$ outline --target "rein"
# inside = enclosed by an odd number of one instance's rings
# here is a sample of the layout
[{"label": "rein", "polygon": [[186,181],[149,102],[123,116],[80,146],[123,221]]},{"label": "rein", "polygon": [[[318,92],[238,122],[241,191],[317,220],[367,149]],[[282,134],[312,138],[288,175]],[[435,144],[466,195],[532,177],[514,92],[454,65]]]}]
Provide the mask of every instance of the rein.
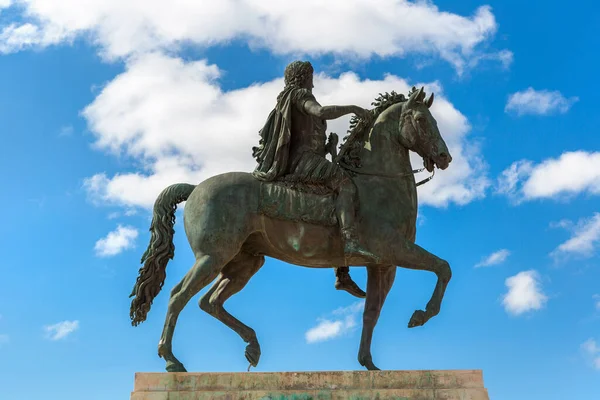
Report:
[{"label": "rein", "polygon": [[[405,173],[388,175],[377,173],[371,173],[354,169],[344,164],[340,163],[340,166],[345,169],[360,175],[366,175],[382,177],[395,178],[400,178],[409,176],[425,171],[425,168],[422,168],[413,170],[409,173]],[[417,187],[428,182],[434,178],[435,172],[435,168],[430,176],[416,183]]]}]

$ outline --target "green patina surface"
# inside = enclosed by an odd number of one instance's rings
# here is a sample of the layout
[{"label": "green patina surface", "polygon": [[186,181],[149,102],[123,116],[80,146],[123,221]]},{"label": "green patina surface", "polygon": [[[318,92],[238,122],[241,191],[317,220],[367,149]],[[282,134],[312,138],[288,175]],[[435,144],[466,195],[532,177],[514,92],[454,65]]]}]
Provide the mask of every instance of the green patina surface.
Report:
[{"label": "green patina surface", "polygon": [[[145,321],[152,303],[164,284],[167,264],[174,256],[173,234],[177,204],[186,201],[184,216],[187,237],[196,259],[192,268],[171,293],[171,298],[191,298],[216,277],[214,287],[200,300],[201,308],[238,334],[248,345],[244,354],[252,367],[258,366],[261,353],[255,331],[223,310],[223,304],[231,295],[240,291],[263,265],[265,255],[294,265],[318,268],[346,268],[338,287],[366,300],[358,360],[367,370],[379,370],[373,362],[371,351],[372,336],[385,300],[393,284],[397,266],[410,265],[410,269],[436,273],[437,281],[425,310],[415,310],[408,323],[409,328],[421,326],[438,314],[452,273],[449,263],[415,244],[418,197],[409,151],[419,153],[428,172],[448,168],[452,158],[430,109],[434,96],[427,97],[424,88],[410,90],[408,97],[394,92],[379,95],[370,110],[354,105],[321,106],[312,95],[314,69],[308,62],[293,61],[285,69],[285,85],[260,132],[259,146],[252,149],[258,164],[253,173],[230,172],[213,176],[196,185],[184,183],[170,185],[160,193],[154,204],[150,243],[142,258],[143,264],[131,294],[130,318],[134,327]],[[172,341],[178,316],[187,302],[171,301],[168,308],[158,353],[165,360],[167,372],[188,372],[172,351]],[[332,145],[326,145],[326,120],[334,120],[350,114],[356,114],[337,158],[329,161],[326,157],[328,151],[334,156]],[[367,266],[369,290],[366,294],[351,280],[348,266]],[[432,385],[434,381],[430,376],[421,380],[419,386]]]}]

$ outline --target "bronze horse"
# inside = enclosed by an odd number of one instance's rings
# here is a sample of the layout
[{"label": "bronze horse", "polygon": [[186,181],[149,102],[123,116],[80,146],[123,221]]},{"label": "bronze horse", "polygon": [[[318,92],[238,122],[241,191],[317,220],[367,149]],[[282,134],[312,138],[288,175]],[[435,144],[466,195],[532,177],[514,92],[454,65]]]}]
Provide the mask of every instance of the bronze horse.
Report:
[{"label": "bronze horse", "polygon": [[412,92],[408,99],[401,95],[387,96],[377,109],[372,111],[374,121],[361,121],[342,147],[337,161],[352,174],[359,193],[360,204],[357,219],[361,240],[369,250],[381,258],[378,264],[369,264],[360,259],[345,260],[341,238],[336,226],[268,216],[260,210],[261,197],[270,194],[260,185],[275,185],[260,182],[249,173],[233,172],[212,177],[197,185],[176,184],[164,189],[155,202],[150,244],[141,260],[143,264],[132,293],[131,318],[134,326],[144,321],[164,282],[168,260],[174,257],[173,228],[177,204],[187,200],[184,212],[185,230],[196,261],[184,278],[172,289],[163,331],[158,347],[158,353],[166,362],[166,370],[170,372],[186,372],[184,365],[172,354],[172,340],[178,316],[190,299],[215,279],[214,285],[199,301],[200,308],[231,328],[247,343],[245,355],[251,366],[256,366],[260,357],[260,347],[254,330],[231,315],[223,306],[227,299],[244,288],[250,279],[263,265],[265,255],[296,265],[317,268],[330,268],[337,265],[367,266],[368,276],[361,341],[358,356],[359,363],[370,370],[378,369],[372,361],[371,346],[372,335],[387,295],[394,281],[397,266],[434,272],[438,281],[425,310],[416,310],[408,323],[409,328],[423,325],[439,312],[444,294],[451,277],[451,269],[448,263],[415,244],[417,209],[417,191],[409,157],[409,149],[421,155],[428,171],[433,172],[434,168],[447,169],[452,159],[430,111],[434,96],[426,98],[423,88]]}]

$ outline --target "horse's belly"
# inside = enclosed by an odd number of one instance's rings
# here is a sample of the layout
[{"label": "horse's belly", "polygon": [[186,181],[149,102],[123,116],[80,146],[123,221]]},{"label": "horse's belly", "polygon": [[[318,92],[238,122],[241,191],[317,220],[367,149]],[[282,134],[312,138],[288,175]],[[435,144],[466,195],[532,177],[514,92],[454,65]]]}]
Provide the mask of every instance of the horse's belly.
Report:
[{"label": "horse's belly", "polygon": [[337,227],[328,227],[300,222],[281,220],[267,217],[263,217],[264,225],[264,231],[269,249],[265,249],[266,255],[273,257],[292,264],[313,267],[325,267],[340,266],[344,264],[343,253],[343,245]]}]

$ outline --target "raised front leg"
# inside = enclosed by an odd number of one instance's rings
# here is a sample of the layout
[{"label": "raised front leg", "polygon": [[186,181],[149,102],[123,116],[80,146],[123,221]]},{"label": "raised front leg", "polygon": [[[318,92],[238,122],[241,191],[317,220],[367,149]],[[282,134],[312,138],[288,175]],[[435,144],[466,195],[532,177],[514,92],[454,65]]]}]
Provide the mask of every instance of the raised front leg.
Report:
[{"label": "raised front leg", "polygon": [[392,265],[368,266],[366,301],[363,316],[363,326],[360,347],[358,357],[358,362],[369,370],[380,370],[373,364],[371,352],[371,345],[374,328],[377,323],[380,313],[386,298],[393,284],[396,273],[396,266]]},{"label": "raised front leg", "polygon": [[437,277],[436,285],[431,297],[426,307],[425,311],[420,310],[416,310],[413,314],[407,326],[411,328],[424,325],[429,319],[438,314],[441,308],[441,304],[448,284],[451,279],[452,273],[448,262],[430,253],[414,243],[406,241],[402,245],[395,249],[395,253],[398,260],[398,265],[405,268],[430,271],[435,273]]}]

